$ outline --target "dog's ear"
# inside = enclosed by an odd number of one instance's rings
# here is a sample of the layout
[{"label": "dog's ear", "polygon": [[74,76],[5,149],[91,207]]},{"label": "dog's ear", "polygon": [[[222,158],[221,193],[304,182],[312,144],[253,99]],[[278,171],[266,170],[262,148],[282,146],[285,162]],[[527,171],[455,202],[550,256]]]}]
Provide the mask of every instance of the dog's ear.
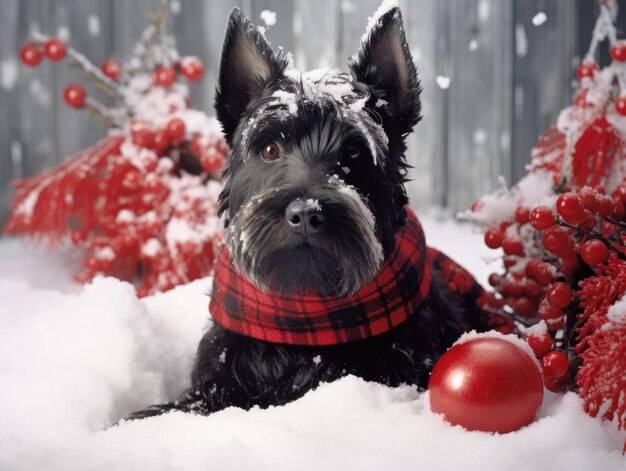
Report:
[{"label": "dog's ear", "polygon": [[376,17],[378,12],[371,21],[368,32],[363,36],[358,53],[350,60],[349,66],[357,80],[366,84],[375,91],[375,96],[382,98],[390,104],[395,112],[396,125],[402,134],[410,132],[420,118],[420,84],[405,36],[400,9],[396,6]]},{"label": "dog's ear", "polygon": [[217,118],[221,122],[227,142],[232,145],[232,138],[242,114],[251,99],[260,94],[267,83],[272,79],[281,75],[288,63],[280,56],[275,56],[271,48],[262,34],[238,8],[234,8],[231,13],[227,24],[220,65],[218,84],[216,92],[215,105]]}]

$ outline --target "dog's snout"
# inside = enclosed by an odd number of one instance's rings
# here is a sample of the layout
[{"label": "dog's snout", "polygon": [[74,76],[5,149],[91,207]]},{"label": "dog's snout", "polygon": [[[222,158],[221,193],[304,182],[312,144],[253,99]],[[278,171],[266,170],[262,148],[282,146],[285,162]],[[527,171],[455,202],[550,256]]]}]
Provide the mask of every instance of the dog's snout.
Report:
[{"label": "dog's snout", "polygon": [[323,224],[325,219],[321,205],[318,200],[298,198],[292,201],[287,207],[285,215],[288,223],[291,228],[295,233],[305,235],[312,234],[318,232]]}]

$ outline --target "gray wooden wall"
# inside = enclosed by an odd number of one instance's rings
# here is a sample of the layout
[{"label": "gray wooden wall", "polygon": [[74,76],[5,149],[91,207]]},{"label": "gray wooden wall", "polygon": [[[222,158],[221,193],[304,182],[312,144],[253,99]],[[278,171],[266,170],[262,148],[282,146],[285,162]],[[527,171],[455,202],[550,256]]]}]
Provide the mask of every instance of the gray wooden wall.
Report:
[{"label": "gray wooden wall", "polygon": [[[478,196],[492,189],[499,174],[513,181],[521,176],[533,142],[571,99],[573,74],[581,52],[586,50],[597,7],[594,0],[400,0],[408,38],[423,84],[423,120],[410,140],[409,161],[414,167],[409,192],[415,206],[440,205],[456,210],[465,208]],[[67,41],[98,64],[108,57],[125,59],[147,23],[147,16],[159,0],[0,0],[0,223],[7,217],[11,193],[9,180],[46,170],[81,148],[91,145],[106,132],[104,126],[86,114],[69,109],[62,101],[62,90],[70,81],[80,81],[79,73],[61,64],[44,63],[34,70],[20,65],[16,55],[32,28],[51,35],[71,34]],[[369,17],[381,0],[174,0],[171,26],[181,54],[202,57],[206,66],[205,79],[190,86],[194,105],[210,112],[225,21],[232,6],[239,5],[258,25],[260,12],[267,9],[277,12],[277,24],[266,29],[273,46],[293,51],[298,69],[341,66],[354,53]],[[544,24],[535,26],[531,20],[540,11],[548,16]],[[450,78],[448,89],[439,87],[437,76]],[[622,5],[621,23],[626,27],[626,5]]]}]

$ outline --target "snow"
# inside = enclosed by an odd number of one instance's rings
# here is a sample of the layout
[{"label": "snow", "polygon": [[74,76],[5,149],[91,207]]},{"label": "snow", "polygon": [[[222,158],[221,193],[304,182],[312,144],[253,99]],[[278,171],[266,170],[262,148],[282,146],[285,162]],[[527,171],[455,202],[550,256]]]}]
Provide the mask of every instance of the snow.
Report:
[{"label": "snow", "polygon": [[607,312],[607,318],[610,324],[626,324],[626,294],[621,299],[617,301],[611,306],[609,308]]},{"label": "snow", "polygon": [[533,25],[535,26],[539,26],[543,24],[547,21],[547,15],[543,12],[538,12],[531,20]]},{"label": "snow", "polygon": [[7,59],[0,62],[0,85],[4,90],[9,91],[13,90],[17,81],[18,75],[18,69],[17,62],[12,59]]},{"label": "snow", "polygon": [[451,78],[447,76],[439,75],[435,79],[437,84],[440,88],[445,90],[449,88],[451,83]]},{"label": "snow", "polygon": [[92,14],[88,16],[87,24],[88,22],[88,30],[90,35],[94,37],[99,35],[101,31],[101,27],[100,20],[98,16],[94,14]]},{"label": "snow", "polygon": [[[252,470],[314,469],[479,470],[527,469],[536,471],[623,470],[626,463],[621,455],[624,434],[616,432],[614,425],[586,416],[579,398],[571,393],[564,396],[547,393],[537,421],[517,432],[500,436],[454,428],[429,411],[428,395],[408,386],[393,389],[350,376],[331,384],[326,384],[297,401],[282,407],[246,411],[233,408],[206,417],[175,413],[142,421],[111,426],[126,414],[152,403],[173,399],[186,387],[195,349],[209,322],[207,309],[210,278],[199,280],[171,291],[139,300],[128,284],[109,278],[100,278],[83,288],[71,281],[72,269],[63,262],[77,254],[71,246],[53,254],[14,239],[4,238],[0,240],[0,428],[0,469],[23,470],[193,470],[197,469]],[[473,232],[468,224],[456,223],[436,212],[420,214],[429,242],[471,269],[482,282],[490,271],[483,261],[482,235]]]},{"label": "snow", "polygon": [[264,22],[266,27],[274,26],[276,23],[276,14],[274,11],[268,10],[263,10],[260,14],[260,19]]}]

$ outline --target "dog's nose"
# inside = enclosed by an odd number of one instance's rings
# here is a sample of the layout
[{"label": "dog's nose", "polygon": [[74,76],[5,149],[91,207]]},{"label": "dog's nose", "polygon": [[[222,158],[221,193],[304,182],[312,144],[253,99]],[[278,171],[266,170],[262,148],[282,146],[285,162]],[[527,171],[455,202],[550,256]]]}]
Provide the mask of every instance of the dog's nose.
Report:
[{"label": "dog's nose", "polygon": [[318,200],[298,198],[292,201],[287,207],[285,215],[288,223],[292,230],[298,234],[306,235],[315,233],[319,231],[324,222],[324,217],[321,205]]}]

